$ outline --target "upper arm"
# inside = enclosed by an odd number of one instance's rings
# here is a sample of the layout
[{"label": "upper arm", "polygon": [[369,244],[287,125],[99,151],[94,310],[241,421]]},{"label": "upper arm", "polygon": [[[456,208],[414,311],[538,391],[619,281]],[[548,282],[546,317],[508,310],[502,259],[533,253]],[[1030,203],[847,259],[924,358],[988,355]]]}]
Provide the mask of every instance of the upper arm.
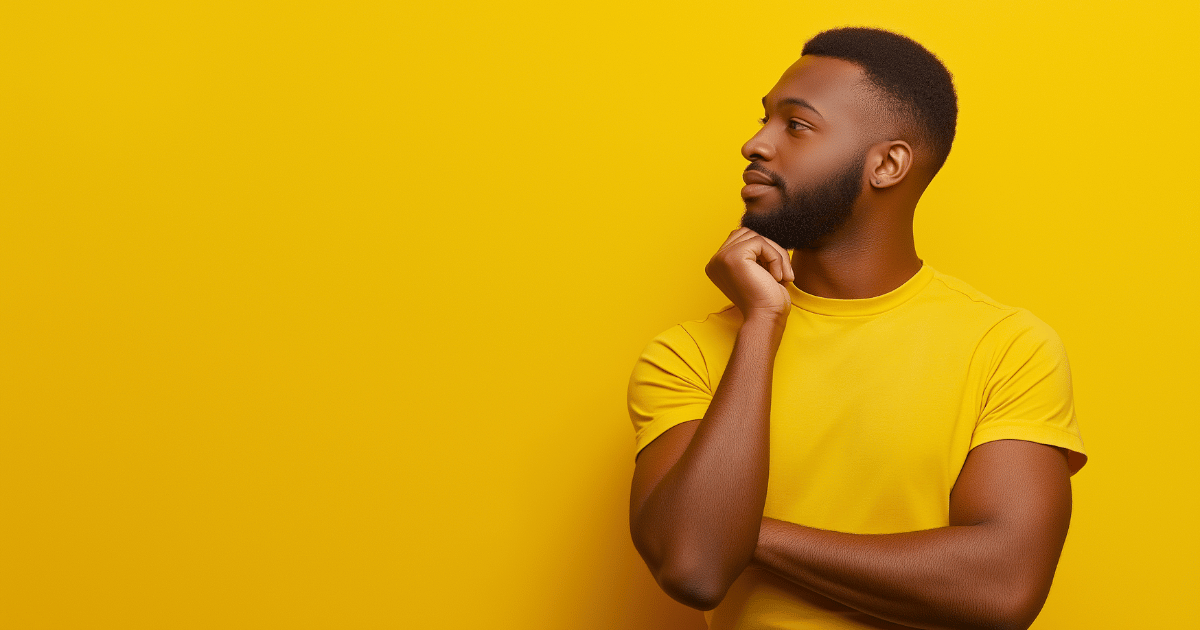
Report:
[{"label": "upper arm", "polygon": [[647,445],[637,454],[630,498],[630,522],[636,544],[638,540],[636,524],[643,506],[653,490],[680,458],[690,443],[699,423],[699,419],[681,423],[669,429]]},{"label": "upper arm", "polygon": [[1075,410],[1070,364],[1062,341],[1053,329],[1024,309],[1020,309],[1017,313],[1003,320],[992,329],[981,346],[980,355],[989,357],[986,362],[988,376],[982,391],[979,413],[972,435],[971,448],[998,440],[1019,440],[1069,449],[1068,469],[1073,474],[1083,467],[1087,460]]},{"label": "upper arm", "polygon": [[681,325],[676,325],[662,332],[648,343],[635,363],[630,375],[627,394],[628,411],[634,431],[635,449],[640,463],[648,449],[662,450],[665,446],[660,442],[664,433],[705,415],[714,393],[704,357],[692,335]]},{"label": "upper arm", "polygon": [[1065,541],[1071,514],[1071,487],[1066,449],[1023,440],[1003,439],[980,444],[970,451],[950,496],[949,514],[951,526],[965,525],[987,527],[995,537],[995,561],[987,570],[993,573],[1017,617],[1026,618],[1031,623],[1043,606]]},{"label": "upper arm", "polygon": [[697,342],[682,325],[676,325],[659,334],[646,345],[631,372],[628,390],[628,409],[635,433],[636,461],[630,496],[630,532],[635,546],[657,578],[671,535],[676,534],[648,521],[644,509],[650,496],[686,451],[699,423],[706,413],[713,396],[706,362]]}]

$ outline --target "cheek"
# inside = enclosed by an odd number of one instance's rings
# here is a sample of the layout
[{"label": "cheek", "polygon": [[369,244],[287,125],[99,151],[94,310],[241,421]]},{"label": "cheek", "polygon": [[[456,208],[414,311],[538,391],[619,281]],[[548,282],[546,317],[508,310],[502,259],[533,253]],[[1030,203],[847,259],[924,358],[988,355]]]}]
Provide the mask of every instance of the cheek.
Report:
[{"label": "cheek", "polygon": [[847,139],[827,138],[808,143],[801,152],[797,152],[787,166],[787,171],[779,174],[787,180],[788,187],[794,190],[797,186],[807,189],[827,182],[833,178],[842,176],[859,148]]}]

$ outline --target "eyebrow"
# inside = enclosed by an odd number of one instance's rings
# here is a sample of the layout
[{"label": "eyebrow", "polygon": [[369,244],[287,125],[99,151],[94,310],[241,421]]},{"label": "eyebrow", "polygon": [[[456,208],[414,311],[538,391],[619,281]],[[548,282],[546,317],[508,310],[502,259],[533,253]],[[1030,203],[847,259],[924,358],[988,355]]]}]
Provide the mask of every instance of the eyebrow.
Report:
[{"label": "eyebrow", "polygon": [[[821,116],[819,111],[807,101],[801,98],[789,98],[791,97],[782,99],[779,103],[780,106],[789,105],[793,105],[811,110],[811,111],[819,116]],[[764,109],[766,109],[766,97],[763,97],[762,102]]]}]

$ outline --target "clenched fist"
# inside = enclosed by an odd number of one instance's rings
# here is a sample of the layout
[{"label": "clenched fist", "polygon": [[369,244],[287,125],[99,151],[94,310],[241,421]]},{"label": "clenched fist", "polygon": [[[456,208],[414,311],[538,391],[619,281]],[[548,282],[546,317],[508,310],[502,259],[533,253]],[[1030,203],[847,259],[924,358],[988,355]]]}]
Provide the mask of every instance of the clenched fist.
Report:
[{"label": "clenched fist", "polygon": [[795,281],[788,252],[776,243],[743,226],[733,231],[706,266],[705,270],[708,277],[740,310],[745,320],[760,317],[777,320],[785,320],[790,311],[790,295],[784,283]]}]

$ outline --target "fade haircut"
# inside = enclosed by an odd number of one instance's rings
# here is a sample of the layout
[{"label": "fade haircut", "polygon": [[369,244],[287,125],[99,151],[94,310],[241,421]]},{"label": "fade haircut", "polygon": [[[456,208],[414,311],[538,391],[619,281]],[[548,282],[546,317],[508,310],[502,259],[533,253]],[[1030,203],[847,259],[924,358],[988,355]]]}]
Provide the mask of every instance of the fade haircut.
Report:
[{"label": "fade haircut", "polygon": [[923,144],[935,175],[948,157],[955,133],[957,114],[957,99],[950,72],[935,55],[916,42],[902,35],[885,30],[859,27],[848,27],[823,31],[806,43],[801,54],[836,58],[854,63],[863,69],[868,81],[884,98],[887,109],[897,116],[901,127],[911,131],[917,144]]}]

